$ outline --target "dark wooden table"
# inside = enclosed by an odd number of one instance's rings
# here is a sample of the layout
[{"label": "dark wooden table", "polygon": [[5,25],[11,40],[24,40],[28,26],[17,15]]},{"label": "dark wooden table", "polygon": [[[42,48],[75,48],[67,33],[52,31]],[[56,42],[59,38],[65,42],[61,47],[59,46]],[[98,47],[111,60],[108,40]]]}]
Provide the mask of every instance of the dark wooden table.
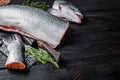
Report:
[{"label": "dark wooden table", "polygon": [[[118,0],[75,0],[67,0],[77,6],[80,9],[84,16],[84,19],[82,20],[82,24],[80,24],[70,23],[70,27],[67,33],[61,43],[57,48],[57,50],[61,52],[63,56],[61,61],[60,64],[61,69],[55,69],[51,64],[43,65],[38,63],[33,66],[27,71],[21,72],[23,71],[17,71],[4,69],[0,69],[0,80],[120,80],[120,6],[119,8],[120,1]],[[13,4],[19,4],[23,1],[21,0],[13,0]],[[54,0],[37,0],[40,1],[45,1],[51,5],[52,5],[53,1]],[[0,60],[1,61],[5,61],[6,59],[1,53]]]}]

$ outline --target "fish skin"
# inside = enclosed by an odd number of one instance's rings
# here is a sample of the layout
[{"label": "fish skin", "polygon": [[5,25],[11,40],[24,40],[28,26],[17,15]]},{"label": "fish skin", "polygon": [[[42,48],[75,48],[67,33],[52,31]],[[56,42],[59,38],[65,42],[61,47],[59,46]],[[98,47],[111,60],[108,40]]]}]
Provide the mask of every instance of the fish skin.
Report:
[{"label": "fish skin", "polygon": [[9,37],[5,37],[4,36],[3,41],[7,46],[7,48],[9,52],[7,60],[5,64],[5,67],[11,69],[18,69],[22,70],[26,68],[26,66],[24,60],[25,48],[20,36],[21,35],[15,34],[13,34]]},{"label": "fish skin", "polygon": [[65,33],[69,26],[69,22],[66,22],[46,12],[37,8],[29,7],[30,6],[16,5],[7,5],[3,6],[0,6],[0,17],[1,21],[0,22],[0,29],[8,31],[17,32],[23,35],[30,36],[28,37],[33,37],[33,38],[38,40],[40,39],[48,43],[56,46],[59,45],[60,41],[61,41],[62,37]]},{"label": "fish skin", "polygon": [[64,19],[72,22],[81,23],[81,20],[83,17],[82,13],[80,12],[78,8],[75,7],[75,6],[68,2],[64,0],[55,0],[51,9],[50,9],[47,11],[51,13],[51,14],[61,18],[61,17],[64,18],[66,18]]}]

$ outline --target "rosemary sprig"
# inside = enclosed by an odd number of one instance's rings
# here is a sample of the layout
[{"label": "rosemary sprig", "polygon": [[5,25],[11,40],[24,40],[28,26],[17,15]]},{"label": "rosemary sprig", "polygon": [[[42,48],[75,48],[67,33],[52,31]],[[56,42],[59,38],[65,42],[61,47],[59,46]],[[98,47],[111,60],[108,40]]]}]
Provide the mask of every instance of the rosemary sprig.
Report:
[{"label": "rosemary sprig", "polygon": [[34,58],[36,58],[37,61],[43,63],[41,64],[46,64],[48,62],[52,63],[56,68],[59,68],[59,65],[58,64],[46,50],[41,49],[39,50],[30,46],[26,46],[27,52],[31,54]]}]

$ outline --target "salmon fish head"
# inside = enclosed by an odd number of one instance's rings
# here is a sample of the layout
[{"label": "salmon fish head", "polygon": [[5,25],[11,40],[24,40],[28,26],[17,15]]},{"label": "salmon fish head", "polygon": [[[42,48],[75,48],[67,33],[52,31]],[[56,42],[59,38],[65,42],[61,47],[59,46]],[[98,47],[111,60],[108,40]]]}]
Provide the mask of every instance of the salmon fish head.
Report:
[{"label": "salmon fish head", "polygon": [[49,10],[50,13],[58,17],[60,17],[64,19],[72,22],[81,23],[81,18],[82,20],[83,16],[79,10],[79,9],[74,6],[70,3],[66,2],[68,1],[60,0],[56,0],[53,5],[52,7],[53,8]]}]

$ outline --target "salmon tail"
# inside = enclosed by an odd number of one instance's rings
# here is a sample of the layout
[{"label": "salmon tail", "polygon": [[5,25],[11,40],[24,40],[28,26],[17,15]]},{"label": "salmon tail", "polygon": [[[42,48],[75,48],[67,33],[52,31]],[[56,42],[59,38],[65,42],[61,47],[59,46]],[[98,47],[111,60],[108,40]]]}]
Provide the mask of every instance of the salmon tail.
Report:
[{"label": "salmon tail", "polygon": [[7,45],[8,53],[9,51],[8,57],[6,62],[5,67],[9,69],[20,69],[21,70],[26,68],[25,61],[24,60],[25,48],[23,43],[21,39],[21,36],[18,34],[10,34],[12,35],[8,37],[4,37],[3,40],[3,42]]},{"label": "salmon tail", "polygon": [[60,56],[60,52],[58,52],[54,49],[48,44],[40,40],[37,41],[37,42],[40,47],[43,47],[50,52],[50,54],[54,57],[57,62],[59,61]]},{"label": "salmon tail", "polygon": [[3,42],[7,45],[9,45],[13,43],[14,42],[21,43],[22,42],[21,39],[20,35],[16,34],[12,34],[14,35],[10,35],[8,38],[8,36],[4,36],[3,38]]}]

